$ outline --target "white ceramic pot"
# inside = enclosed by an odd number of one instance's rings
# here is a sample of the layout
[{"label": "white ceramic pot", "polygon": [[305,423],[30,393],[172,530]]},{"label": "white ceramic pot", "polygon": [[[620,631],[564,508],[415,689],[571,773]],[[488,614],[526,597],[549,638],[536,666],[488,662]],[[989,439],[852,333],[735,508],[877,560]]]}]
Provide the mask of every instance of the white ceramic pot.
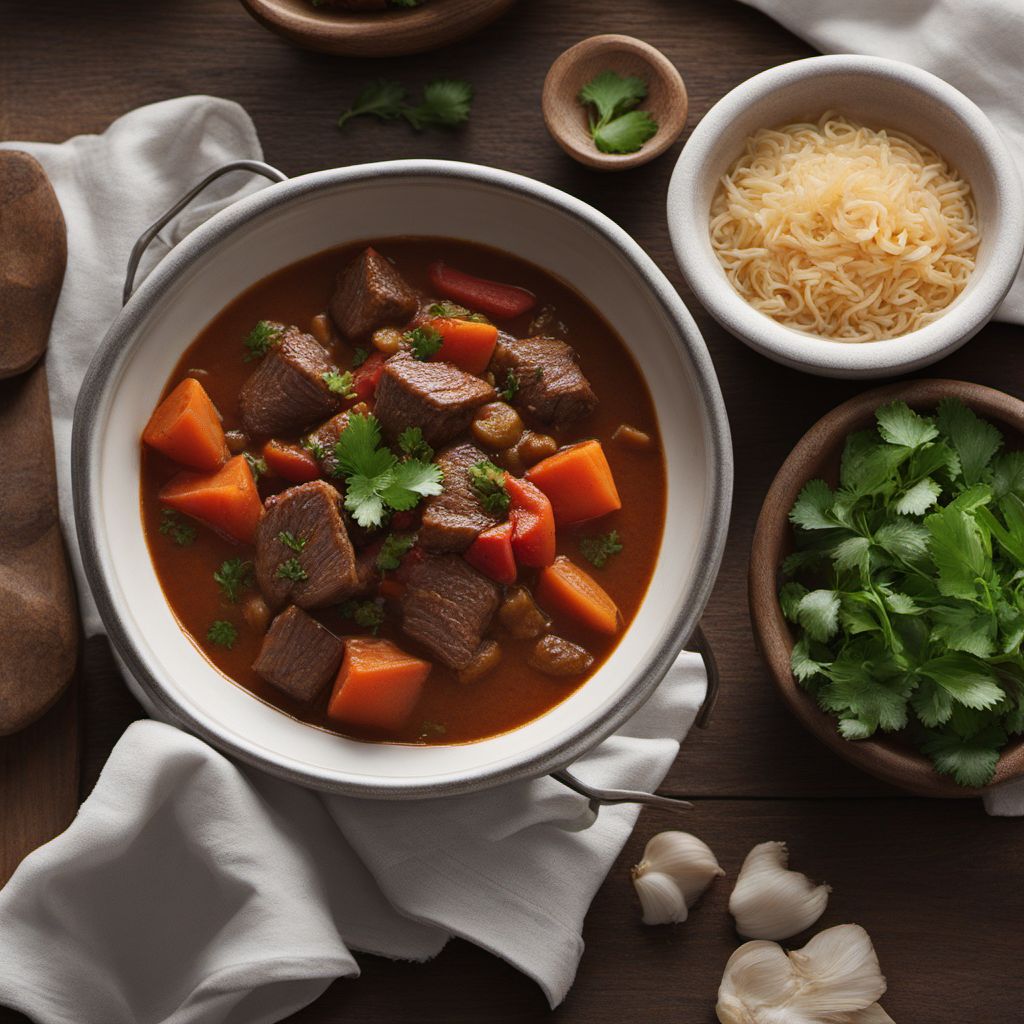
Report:
[{"label": "white ceramic pot", "polygon": [[[668,195],[668,222],[676,258],[690,288],[712,316],[741,341],[777,362],[821,376],[863,378],[897,375],[927,366],[959,348],[990,320],[1015,279],[1024,251],[1024,193],[1015,162],[998,130],[972,101],[938,77],[906,63],[870,56],[834,55],[799,60],[760,73],[735,88],[711,108],[691,135],[674,169]],[[720,178],[743,151],[746,139],[759,129],[817,119],[829,109],[875,129],[886,128],[907,133],[945,157],[972,185],[980,222],[981,238],[976,266],[965,289],[943,315],[926,327],[895,339],[863,343],[840,342],[815,337],[780,324],[751,307],[731,286],[712,248],[708,227],[710,206]]]},{"label": "white ceramic pot", "polygon": [[[86,571],[111,641],[126,666],[158,708],[224,751],[281,776],[320,789],[362,796],[416,797],[464,792],[561,768],[620,726],[653,690],[694,630],[714,582],[726,537],[733,476],[728,423],[713,368],[697,327],[672,287],[641,248],[608,218],[563,192],[514,174],[454,162],[400,161],[323,171],[273,185],[217,214],[173,250],[135,293],[111,328],[85,380],[77,408],[73,444],[75,508]],[[659,418],[668,470],[667,533],[646,599],[612,656],[577,692],[549,712],[512,732],[464,745],[422,747],[356,742],[301,723],[256,699],[218,672],[179,628],[152,569],[139,515],[140,433],[183,349],[225,305],[262,278],[313,253],[354,241],[403,235],[448,236],[496,246],[552,271],[595,304],[631,347],[647,378]]]}]

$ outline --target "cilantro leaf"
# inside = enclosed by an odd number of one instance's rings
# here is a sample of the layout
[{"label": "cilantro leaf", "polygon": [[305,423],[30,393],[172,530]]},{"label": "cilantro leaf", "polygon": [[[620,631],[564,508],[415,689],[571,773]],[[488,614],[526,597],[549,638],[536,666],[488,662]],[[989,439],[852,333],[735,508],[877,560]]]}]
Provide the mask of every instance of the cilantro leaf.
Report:
[{"label": "cilantro leaf", "polygon": [[979,709],[990,708],[1002,699],[1004,695],[996,680],[993,670],[979,660],[963,652],[950,652],[927,662],[919,668],[919,672],[931,679],[950,694],[953,699],[966,707]]},{"label": "cilantro leaf", "polygon": [[473,88],[467,81],[454,79],[437,79],[424,86],[422,102],[414,108],[404,108],[402,114],[414,129],[419,130],[429,126],[454,127],[469,119],[473,95]]},{"label": "cilantro leaf", "polygon": [[835,592],[830,590],[816,590],[803,595],[797,607],[797,620],[812,639],[823,641],[828,640],[836,631],[838,627],[839,598]]},{"label": "cilantro leaf", "polygon": [[922,743],[922,748],[932,759],[937,771],[951,775],[960,786],[981,787],[990,782],[995,772],[1000,750],[1007,738],[1005,732],[997,726],[993,726],[968,740],[951,731],[933,732]]},{"label": "cilantro leaf", "polygon": [[976,597],[978,581],[988,575],[992,565],[983,547],[980,532],[974,519],[966,513],[954,507],[948,507],[925,518],[925,525],[930,534],[929,551],[938,571],[938,584],[940,592],[946,596],[970,599]]},{"label": "cilantro leaf", "polygon": [[505,486],[505,471],[489,460],[481,460],[470,467],[468,471],[469,482],[482,507],[491,514],[499,517],[507,514],[510,504],[510,497]]},{"label": "cilantro leaf", "polygon": [[648,90],[645,81],[637,76],[621,76],[614,71],[608,70],[599,74],[584,86],[579,93],[579,101],[585,105],[589,104],[595,107],[599,122],[606,122],[636,107],[647,95]]},{"label": "cilantro leaf", "polygon": [[267,321],[259,321],[243,341],[246,352],[243,358],[245,362],[250,362],[263,357],[273,347],[279,344],[283,331],[283,326]]},{"label": "cilantro leaf", "polygon": [[890,444],[915,448],[938,437],[938,430],[933,420],[923,417],[911,410],[905,402],[897,401],[876,410],[875,416],[882,439]]},{"label": "cilantro leaf", "polygon": [[352,118],[357,116],[370,115],[386,120],[394,120],[402,117],[407,90],[401,83],[381,78],[370,82],[358,93],[352,105],[339,116],[337,124],[340,129]]},{"label": "cilantro leaf", "polygon": [[978,483],[996,452],[1002,444],[1002,436],[996,427],[980,418],[963,403],[953,399],[945,399],[938,405],[937,418],[939,429],[949,440],[960,459],[963,478],[968,486]]},{"label": "cilantro leaf", "polygon": [[658,123],[647,111],[631,111],[612,120],[605,125],[594,128],[592,135],[595,145],[599,151],[612,154],[626,154],[638,151],[658,130]]},{"label": "cilantro leaf", "polygon": [[992,478],[991,483],[994,496],[998,500],[1011,492],[1019,497],[1024,497],[1024,452],[1016,451],[1002,454],[993,460],[992,467]]},{"label": "cilantro leaf", "polygon": [[897,499],[894,506],[896,512],[905,515],[922,515],[936,503],[942,491],[941,485],[929,477],[925,477],[906,489]]},{"label": "cilantro leaf", "polygon": [[404,333],[403,338],[409,342],[410,349],[415,358],[422,361],[427,361],[439,351],[443,344],[443,337],[437,330],[429,326],[421,326]]},{"label": "cilantro leaf", "polygon": [[790,520],[807,530],[830,529],[837,525],[836,520],[829,514],[834,498],[833,492],[823,480],[810,480],[802,489],[789,515]]},{"label": "cilantro leaf", "polygon": [[428,462],[434,458],[434,450],[425,442],[421,427],[409,427],[402,431],[398,438],[398,444],[400,449],[406,456]]},{"label": "cilantro leaf", "polygon": [[381,496],[387,505],[396,510],[406,511],[415,507],[423,497],[440,494],[443,488],[443,473],[438,465],[414,459],[410,459],[397,465],[393,471],[392,480],[381,492]]}]

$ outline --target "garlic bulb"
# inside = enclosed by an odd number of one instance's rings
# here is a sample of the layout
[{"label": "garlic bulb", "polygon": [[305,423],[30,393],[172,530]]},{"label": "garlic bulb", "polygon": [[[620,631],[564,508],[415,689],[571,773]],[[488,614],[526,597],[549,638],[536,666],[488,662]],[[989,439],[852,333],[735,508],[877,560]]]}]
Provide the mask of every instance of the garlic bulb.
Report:
[{"label": "garlic bulb", "polygon": [[719,990],[716,1011],[720,1024],[893,1024],[877,1002],[887,987],[869,936],[860,926],[849,924],[831,928],[819,933],[805,947],[787,954],[777,943],[760,940],[748,942],[735,951],[727,963]]},{"label": "garlic bulb", "polygon": [[789,855],[785,844],[780,842],[765,842],[754,847],[746,857],[729,900],[729,909],[736,921],[737,932],[748,938],[779,940],[791,937],[811,926],[824,913],[831,890],[827,885],[817,885],[801,873],[787,869]]},{"label": "garlic bulb", "polygon": [[633,882],[641,903],[644,923],[650,925],[681,922],[687,918],[688,910],[717,876],[724,874],[710,848],[698,838],[688,833],[672,831],[655,835],[646,845],[641,862],[632,869]]}]

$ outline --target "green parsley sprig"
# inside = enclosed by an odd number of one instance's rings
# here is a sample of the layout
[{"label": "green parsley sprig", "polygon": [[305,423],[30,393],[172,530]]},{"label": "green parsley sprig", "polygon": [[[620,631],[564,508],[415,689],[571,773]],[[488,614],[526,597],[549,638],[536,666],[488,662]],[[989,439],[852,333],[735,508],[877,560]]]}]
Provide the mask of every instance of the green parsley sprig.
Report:
[{"label": "green parsley sprig", "polygon": [[334,371],[328,371],[323,374],[322,378],[331,392],[339,395],[346,399],[351,399],[357,397],[353,385],[353,374],[349,371],[340,372]]},{"label": "green parsley sprig", "polygon": [[427,361],[440,350],[443,344],[443,337],[437,330],[432,327],[424,325],[403,333],[404,340],[408,342],[411,351],[416,360]]},{"label": "green parsley sprig", "polygon": [[510,498],[505,485],[505,471],[489,460],[481,460],[468,468],[468,477],[472,488],[485,511],[495,516],[503,516],[507,514],[510,504]]},{"label": "green parsley sprig", "polygon": [[658,131],[658,123],[648,112],[635,109],[647,95],[647,86],[644,80],[636,76],[622,76],[610,70],[598,75],[582,88],[578,98],[581,104],[595,108],[589,117],[590,130],[596,148],[604,153],[621,154],[636,152]]},{"label": "green parsley sprig", "polygon": [[1004,441],[998,429],[952,398],[940,403],[934,416],[922,416],[900,401],[876,410],[876,429],[854,433],[847,439],[836,490],[817,479],[804,486],[791,512],[797,549],[786,561],[779,603],[798,633],[791,660],[794,675],[838,721],[840,734],[851,740],[902,730],[944,772],[964,786],[981,786],[992,779],[999,753],[1010,737],[1024,731],[1024,452],[998,453]]},{"label": "green parsley sprig", "polygon": [[208,641],[231,650],[238,638],[238,630],[232,623],[226,620],[215,620],[210,626],[206,635]]},{"label": "green parsley sprig", "polygon": [[352,619],[357,625],[370,629],[375,635],[385,620],[385,614],[382,605],[373,600],[358,601],[354,599],[350,599],[339,606],[339,610],[344,617]]},{"label": "green parsley sprig", "polygon": [[197,532],[195,527],[180,520],[178,511],[164,507],[161,511],[161,519],[158,529],[160,534],[167,536],[177,545],[183,547],[192,544],[196,538]]},{"label": "green parsley sprig", "polygon": [[602,535],[587,535],[580,538],[579,545],[584,557],[593,565],[598,568],[604,568],[609,558],[621,552],[623,548],[617,529]]},{"label": "green parsley sprig", "polygon": [[414,545],[416,540],[415,534],[392,533],[385,539],[376,559],[376,568],[381,571],[393,571],[399,568],[403,558]]},{"label": "green parsley sprig", "polygon": [[382,444],[379,421],[371,414],[357,414],[350,417],[347,425],[335,445],[335,455],[340,472],[346,479],[345,507],[362,527],[381,526],[387,510],[404,511],[414,508],[423,497],[440,494],[443,486],[443,474],[439,466],[414,457],[400,462],[395,454]]},{"label": "green parsley sprig", "polygon": [[214,571],[213,578],[220,588],[226,600],[232,603],[237,603],[240,593],[251,586],[253,582],[253,562],[236,557],[224,561],[218,569]]},{"label": "green parsley sprig", "polygon": [[263,357],[269,350],[280,342],[283,329],[280,325],[265,321],[259,321],[242,342],[246,350],[244,357],[244,362],[250,362]]},{"label": "green parsley sprig", "polygon": [[434,454],[434,449],[425,441],[421,427],[409,427],[402,431],[398,438],[399,448],[404,455],[426,462],[432,461]]},{"label": "green parsley sprig", "polygon": [[403,119],[417,131],[430,127],[455,127],[469,119],[474,90],[467,81],[455,79],[435,79],[424,87],[421,102],[414,106],[406,102],[408,91],[401,83],[385,79],[377,79],[367,84],[359,93],[352,105],[339,116],[337,124],[340,129],[353,117],[374,116],[386,121]]}]

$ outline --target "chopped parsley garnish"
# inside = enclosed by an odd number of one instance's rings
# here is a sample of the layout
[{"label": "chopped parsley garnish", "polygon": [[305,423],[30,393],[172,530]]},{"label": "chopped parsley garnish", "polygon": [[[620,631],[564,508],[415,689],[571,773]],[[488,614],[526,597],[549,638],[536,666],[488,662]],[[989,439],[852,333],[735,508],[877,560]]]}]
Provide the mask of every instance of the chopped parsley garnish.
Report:
[{"label": "chopped parsley garnish", "polygon": [[308,574],[297,558],[293,557],[279,564],[275,572],[277,578],[289,580],[295,582],[300,582],[308,579]]},{"label": "chopped parsley garnish", "polygon": [[329,371],[323,374],[322,378],[332,393],[340,395],[346,399],[350,399],[357,396],[353,388],[353,377],[350,371],[341,372]]},{"label": "chopped parsley garnish", "polygon": [[508,512],[510,501],[505,485],[505,471],[489,460],[481,460],[469,468],[468,473],[470,483],[482,507],[492,515],[503,516]]},{"label": "chopped parsley garnish", "polygon": [[229,602],[236,603],[241,592],[251,586],[253,581],[253,563],[237,557],[224,561],[219,568],[213,572],[213,578]]},{"label": "chopped parsley garnish", "polygon": [[256,456],[248,452],[244,452],[243,455],[252,473],[254,480],[257,481],[268,472],[268,467],[266,461],[261,457]]},{"label": "chopped parsley garnish", "polygon": [[503,387],[497,392],[499,398],[506,402],[511,402],[515,397],[519,390],[520,385],[518,377],[514,370],[509,370],[506,375]]},{"label": "chopped parsley garnish", "polygon": [[435,450],[424,440],[421,428],[417,427],[409,427],[402,431],[398,438],[398,445],[403,454],[411,458],[418,459],[425,462],[430,462],[433,458]]},{"label": "chopped parsley garnish", "polygon": [[326,451],[322,443],[312,438],[307,438],[301,442],[301,446],[307,450],[318,462],[323,460],[326,454]]},{"label": "chopped parsley garnish", "polygon": [[634,109],[647,95],[647,86],[643,79],[636,76],[622,76],[610,70],[598,75],[582,88],[578,97],[580,104],[592,106],[594,110],[589,116],[590,131],[596,148],[602,152],[623,154],[637,151],[658,131],[658,124],[648,112]]},{"label": "chopped parsley garnish", "polygon": [[580,538],[579,545],[584,557],[596,567],[600,568],[604,567],[610,557],[621,552],[623,547],[616,529],[605,534],[584,536]]},{"label": "chopped parsley garnish", "polygon": [[414,106],[407,103],[407,89],[400,82],[384,79],[377,79],[367,84],[358,94],[352,106],[338,117],[338,128],[342,127],[353,117],[371,115],[386,121],[403,119],[417,131],[427,127],[453,127],[468,120],[473,96],[472,86],[463,80],[437,79],[424,86],[421,103]]},{"label": "chopped parsley garnish", "polygon": [[370,354],[369,350],[363,347],[357,347],[353,354],[352,367],[357,368],[363,364],[368,359]]},{"label": "chopped parsley garnish", "polygon": [[238,636],[238,630],[232,623],[226,620],[215,620],[207,631],[206,638],[210,642],[229,649],[233,648]]},{"label": "chopped parsley garnish", "polygon": [[429,326],[422,326],[406,332],[402,337],[409,343],[412,353],[417,360],[426,361],[440,350],[443,344],[443,337],[438,331]]},{"label": "chopped parsley garnish", "polygon": [[309,539],[301,536],[297,537],[290,531],[281,531],[277,536],[278,541],[284,545],[297,553],[301,553],[305,548]]},{"label": "chopped parsley garnish", "polygon": [[281,326],[265,321],[259,321],[246,337],[243,342],[246,352],[244,360],[248,362],[261,358],[274,346],[279,343],[283,330]]},{"label": "chopped parsley garnish", "polygon": [[384,608],[373,600],[359,601],[352,599],[343,603],[339,609],[343,616],[351,619],[359,626],[370,629],[375,635],[385,620]]},{"label": "chopped parsley garnish", "polygon": [[357,414],[350,417],[347,425],[335,445],[335,454],[340,474],[346,477],[345,506],[359,525],[366,527],[379,526],[383,522],[386,510],[406,511],[415,507],[423,497],[442,493],[443,473],[437,465],[413,457],[401,462],[394,453],[382,445],[379,422],[372,414]]},{"label": "chopped parsley garnish", "polygon": [[392,571],[398,569],[404,556],[414,546],[416,538],[414,534],[392,533],[386,538],[376,559],[376,568],[382,571]]},{"label": "chopped parsley garnish", "polygon": [[196,538],[197,532],[195,527],[189,524],[181,522],[177,511],[165,507],[161,512],[161,521],[158,529],[161,534],[169,537],[177,546],[189,546]]},{"label": "chopped parsley garnish", "polygon": [[791,660],[793,674],[825,710],[837,716],[839,733],[851,741],[900,730],[931,759],[936,769],[966,786],[981,786],[991,781],[1000,752],[1011,736],[1024,733],[1024,452],[997,454],[1004,441],[998,429],[955,399],[941,401],[934,416],[923,416],[898,401],[876,410],[876,427],[847,437],[836,490],[820,479],[806,483],[790,512],[797,548],[785,562],[779,602],[797,637]]},{"label": "chopped parsley garnish", "polygon": [[474,322],[486,323],[490,322],[486,316],[481,313],[472,312],[467,308],[448,300],[443,300],[429,306],[427,312],[431,318],[438,318],[459,319]]}]

